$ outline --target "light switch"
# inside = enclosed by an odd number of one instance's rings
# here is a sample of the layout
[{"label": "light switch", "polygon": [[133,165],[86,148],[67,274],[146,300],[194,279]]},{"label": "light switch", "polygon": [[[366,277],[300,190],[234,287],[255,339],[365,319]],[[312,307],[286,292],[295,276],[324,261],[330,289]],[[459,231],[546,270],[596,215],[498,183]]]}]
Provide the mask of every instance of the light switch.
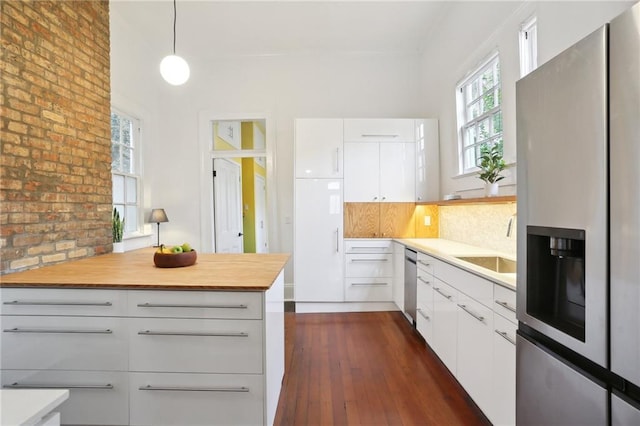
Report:
[{"label": "light switch", "polygon": [[429,216],[424,216],[424,225],[426,226],[430,226],[431,224],[431,217]]}]

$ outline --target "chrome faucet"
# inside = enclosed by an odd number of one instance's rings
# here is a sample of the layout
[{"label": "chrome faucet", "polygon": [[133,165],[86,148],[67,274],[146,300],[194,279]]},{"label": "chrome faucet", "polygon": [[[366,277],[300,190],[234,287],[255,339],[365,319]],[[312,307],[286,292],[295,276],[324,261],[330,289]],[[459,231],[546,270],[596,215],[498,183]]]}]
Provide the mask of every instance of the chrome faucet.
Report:
[{"label": "chrome faucet", "polygon": [[509,219],[506,235],[507,238],[511,236],[512,231],[513,227],[513,222],[515,218],[517,221],[517,212],[514,212]]}]

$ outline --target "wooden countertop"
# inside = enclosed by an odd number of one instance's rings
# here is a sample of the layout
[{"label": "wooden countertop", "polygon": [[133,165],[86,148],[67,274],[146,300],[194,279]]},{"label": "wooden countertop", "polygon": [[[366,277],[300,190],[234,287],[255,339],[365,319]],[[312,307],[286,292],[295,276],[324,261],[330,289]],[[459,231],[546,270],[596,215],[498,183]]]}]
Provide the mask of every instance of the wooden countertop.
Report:
[{"label": "wooden countertop", "polygon": [[125,253],[108,254],[0,276],[0,287],[49,287],[147,289],[172,290],[220,290],[237,291],[252,290],[265,291],[270,288],[289,258],[289,254],[198,254],[196,265],[178,268],[156,268],[153,262],[154,248],[146,248]]}]

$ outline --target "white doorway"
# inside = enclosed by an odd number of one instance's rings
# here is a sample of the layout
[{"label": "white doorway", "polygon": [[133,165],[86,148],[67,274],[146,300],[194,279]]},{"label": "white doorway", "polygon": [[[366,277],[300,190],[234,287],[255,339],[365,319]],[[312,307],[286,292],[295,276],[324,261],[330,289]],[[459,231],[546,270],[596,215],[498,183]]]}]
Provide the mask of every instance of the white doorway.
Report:
[{"label": "white doorway", "polygon": [[259,175],[255,175],[255,223],[256,253],[269,253],[268,246],[266,219],[266,183],[264,178]]},{"label": "white doorway", "polygon": [[233,160],[220,158],[213,159],[213,164],[214,208],[214,213],[216,252],[221,253],[243,253],[243,243],[242,196],[242,182],[241,165]]}]

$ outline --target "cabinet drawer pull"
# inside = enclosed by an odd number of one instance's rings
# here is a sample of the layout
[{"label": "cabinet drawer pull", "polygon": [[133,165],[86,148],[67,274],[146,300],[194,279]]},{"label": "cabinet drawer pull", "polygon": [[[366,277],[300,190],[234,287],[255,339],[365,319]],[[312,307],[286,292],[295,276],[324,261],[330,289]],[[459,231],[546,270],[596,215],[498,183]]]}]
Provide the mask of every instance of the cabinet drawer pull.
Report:
[{"label": "cabinet drawer pull", "polygon": [[336,166],[335,170],[337,174],[338,173],[340,172],[340,149],[338,146],[336,149]]},{"label": "cabinet drawer pull", "polygon": [[9,329],[4,329],[3,332],[18,333],[43,333],[66,334],[113,334],[113,331],[109,329],[86,330],[80,329],[50,329],[28,328],[16,328]]},{"label": "cabinet drawer pull", "polygon": [[386,246],[352,246],[351,249],[354,250],[371,250],[375,249],[378,250],[378,249],[382,250],[386,250],[390,247]]},{"label": "cabinet drawer pull", "polygon": [[383,261],[381,262],[386,262],[389,260],[386,258],[382,258],[384,259],[351,259],[351,262],[378,262]]},{"label": "cabinet drawer pull", "polygon": [[507,332],[501,331],[500,331],[496,329],[495,332],[496,333],[515,346],[516,344],[516,342],[510,337],[509,336]]},{"label": "cabinet drawer pull", "polygon": [[23,301],[15,300],[11,301],[3,302],[4,305],[25,306],[100,306],[107,307],[112,306],[112,302],[85,302],[63,301]]},{"label": "cabinet drawer pull", "polygon": [[187,336],[210,337],[249,337],[249,334],[245,332],[191,332],[166,331],[140,330],[137,335],[147,335],[170,336]]},{"label": "cabinet drawer pull", "polygon": [[148,385],[144,386],[141,386],[137,389],[144,391],[169,391],[210,392],[248,392],[251,390],[246,387],[184,387],[162,386],[155,386]]},{"label": "cabinet drawer pull", "polygon": [[441,291],[440,288],[435,288],[434,286],[434,290],[438,292],[438,293],[444,297],[449,300],[451,300],[453,296],[449,295],[446,294]]},{"label": "cabinet drawer pull", "polygon": [[470,315],[476,319],[481,322],[484,322],[485,318],[482,316],[475,313],[467,308],[466,305],[458,304],[458,308],[459,307]]},{"label": "cabinet drawer pull", "polygon": [[232,305],[230,304],[169,304],[149,303],[143,303],[137,304],[137,307],[156,308],[202,308],[225,309],[247,309],[247,305],[243,304]]},{"label": "cabinet drawer pull", "polygon": [[396,138],[400,135],[396,134],[361,134],[361,137],[370,138]]},{"label": "cabinet drawer pull", "polygon": [[427,267],[431,267],[431,264],[429,263],[427,263],[421,260],[418,260],[418,264],[419,263]]},{"label": "cabinet drawer pull", "polygon": [[353,286],[387,286],[388,284],[389,283],[383,282],[373,282],[367,283],[355,282],[350,284]]},{"label": "cabinet drawer pull", "polygon": [[430,281],[425,280],[421,277],[417,277],[417,279],[427,285],[431,286],[431,285]]},{"label": "cabinet drawer pull", "polygon": [[516,308],[513,307],[506,302],[505,301],[495,300],[495,303],[505,308],[514,313],[516,313]]},{"label": "cabinet drawer pull", "polygon": [[423,317],[427,320],[430,321],[430,317],[423,312],[422,309],[418,308],[415,310]]},{"label": "cabinet drawer pull", "polygon": [[112,389],[115,387],[111,384],[99,385],[83,385],[61,384],[21,384],[17,382],[8,385],[4,385],[3,388],[20,389]]}]

